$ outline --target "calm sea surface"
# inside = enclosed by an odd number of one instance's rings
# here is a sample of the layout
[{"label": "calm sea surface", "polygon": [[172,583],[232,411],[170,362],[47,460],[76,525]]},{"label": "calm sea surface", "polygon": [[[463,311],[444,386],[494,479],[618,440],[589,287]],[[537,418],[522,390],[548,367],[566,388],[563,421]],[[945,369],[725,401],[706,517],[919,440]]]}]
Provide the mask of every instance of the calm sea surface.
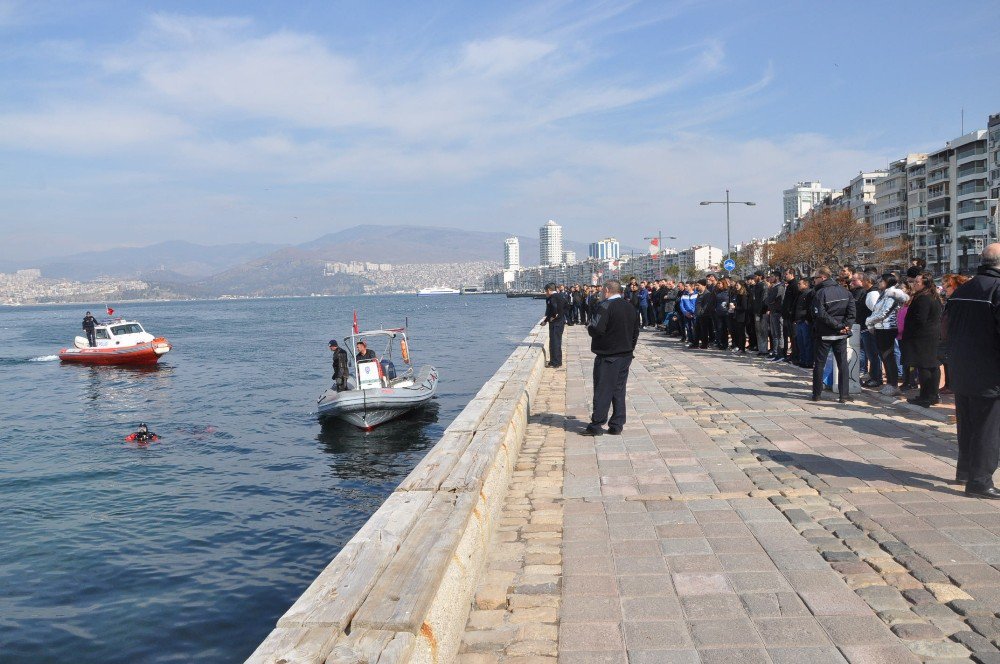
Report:
[{"label": "calm sea surface", "polygon": [[[115,309],[173,342],[174,350],[153,370],[64,366],[53,355],[78,333],[85,306],[0,307],[0,661],[150,662],[241,661],[253,651],[278,618],[410,470],[543,313],[542,303],[494,296],[375,297],[124,304]],[[342,424],[319,425],[314,401],[330,383],[331,359],[326,342],[349,334],[353,309],[364,327],[401,325],[408,315],[414,364],[431,363],[440,370],[439,398],[423,412],[364,434]],[[162,439],[144,448],[122,440],[142,420]]]}]

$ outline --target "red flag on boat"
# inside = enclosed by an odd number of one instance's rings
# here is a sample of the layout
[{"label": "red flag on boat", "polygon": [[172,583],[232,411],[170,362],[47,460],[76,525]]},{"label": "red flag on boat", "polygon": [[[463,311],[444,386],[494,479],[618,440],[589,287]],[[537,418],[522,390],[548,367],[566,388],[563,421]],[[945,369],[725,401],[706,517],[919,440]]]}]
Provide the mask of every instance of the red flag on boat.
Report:
[{"label": "red flag on boat", "polygon": [[358,319],[356,311],[356,309],[353,314],[353,330],[354,334],[358,334],[360,330],[359,331]]},{"label": "red flag on boat", "polygon": [[113,315],[114,311],[114,309],[109,306],[106,305],[107,313],[109,316]]}]

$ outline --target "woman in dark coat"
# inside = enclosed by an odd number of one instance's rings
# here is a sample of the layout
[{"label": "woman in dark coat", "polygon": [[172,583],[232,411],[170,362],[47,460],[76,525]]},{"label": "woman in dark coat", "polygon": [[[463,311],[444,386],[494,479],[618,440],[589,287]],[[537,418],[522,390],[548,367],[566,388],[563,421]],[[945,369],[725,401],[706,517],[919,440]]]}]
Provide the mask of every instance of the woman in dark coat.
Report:
[{"label": "woman in dark coat", "polygon": [[916,279],[914,285],[914,294],[909,304],[904,327],[902,341],[910,365],[917,368],[920,385],[919,397],[908,399],[913,404],[928,407],[939,402],[940,364],[938,356],[941,328],[942,305],[931,272],[923,272]]}]

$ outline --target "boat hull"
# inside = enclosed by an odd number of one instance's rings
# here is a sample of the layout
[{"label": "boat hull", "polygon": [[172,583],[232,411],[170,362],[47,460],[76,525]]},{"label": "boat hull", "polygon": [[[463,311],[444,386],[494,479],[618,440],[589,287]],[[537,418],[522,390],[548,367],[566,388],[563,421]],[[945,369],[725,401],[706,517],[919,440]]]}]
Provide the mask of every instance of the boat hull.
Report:
[{"label": "boat hull", "polygon": [[171,349],[170,345],[164,338],[158,338],[153,341],[125,347],[85,348],[63,348],[58,355],[60,360],[66,363],[96,365],[152,365],[157,363],[159,359]]},{"label": "boat hull", "polygon": [[435,394],[438,377],[436,369],[427,365],[418,371],[411,386],[399,388],[382,388],[362,390],[349,390],[338,392],[334,389],[327,390],[318,401],[317,413],[320,419],[338,418],[362,429],[368,430],[398,417],[429,402]]}]

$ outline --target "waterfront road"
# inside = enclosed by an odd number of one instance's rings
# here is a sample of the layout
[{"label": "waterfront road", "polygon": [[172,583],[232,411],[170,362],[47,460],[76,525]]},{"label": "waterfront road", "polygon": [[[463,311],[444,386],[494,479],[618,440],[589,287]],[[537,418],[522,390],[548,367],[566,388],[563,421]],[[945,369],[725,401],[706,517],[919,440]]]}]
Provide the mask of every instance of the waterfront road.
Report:
[{"label": "waterfront road", "polygon": [[567,329],[565,368],[549,371],[533,405],[530,423],[487,569],[476,593],[459,659],[460,664],[739,662],[876,662],[965,661],[1000,662],[1000,504],[965,497],[954,483],[955,431],[952,425],[865,399],[846,405],[808,402],[807,376],[795,370],[712,351],[692,351],[658,333],[643,332],[629,382],[628,421],[623,436],[582,437],[590,406],[592,357],[583,327]]}]

